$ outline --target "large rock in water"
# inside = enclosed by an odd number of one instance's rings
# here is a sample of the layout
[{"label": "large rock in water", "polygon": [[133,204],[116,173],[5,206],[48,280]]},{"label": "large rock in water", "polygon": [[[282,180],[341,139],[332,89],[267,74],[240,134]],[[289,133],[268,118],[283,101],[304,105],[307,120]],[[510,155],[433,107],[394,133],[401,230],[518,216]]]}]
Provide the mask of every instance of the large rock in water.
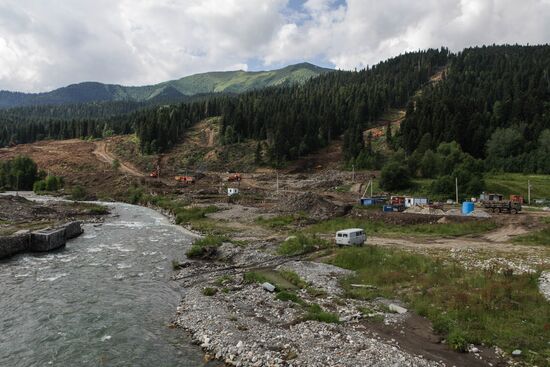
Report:
[{"label": "large rock in water", "polygon": [[65,232],[65,228],[61,228],[40,230],[41,231],[32,232],[31,236],[31,240],[30,251],[37,252],[44,252],[49,251],[65,246],[66,242]]}]

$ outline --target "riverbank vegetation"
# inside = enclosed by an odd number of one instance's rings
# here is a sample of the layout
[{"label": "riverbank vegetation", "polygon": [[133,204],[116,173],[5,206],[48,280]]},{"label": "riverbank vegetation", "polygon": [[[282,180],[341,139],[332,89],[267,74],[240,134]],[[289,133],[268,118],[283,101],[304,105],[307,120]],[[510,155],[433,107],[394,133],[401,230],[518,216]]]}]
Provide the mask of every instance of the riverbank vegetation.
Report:
[{"label": "riverbank vegetation", "polygon": [[[434,330],[445,335],[449,345],[459,351],[465,351],[469,343],[475,344],[496,345],[508,352],[517,349],[525,351],[524,360],[532,364],[544,365],[550,357],[550,351],[547,344],[550,337],[550,305],[538,290],[538,281],[539,273],[515,274],[510,270],[498,272],[494,269],[466,269],[454,262],[445,262],[426,256],[399,250],[370,246],[362,248],[351,248],[335,250],[334,256],[328,261],[332,264],[347,269],[353,270],[358,273],[342,282],[348,297],[371,300],[377,297],[398,298],[406,301],[415,312],[430,319],[433,324]],[[352,287],[351,284],[362,284],[370,286],[365,288]]]}]

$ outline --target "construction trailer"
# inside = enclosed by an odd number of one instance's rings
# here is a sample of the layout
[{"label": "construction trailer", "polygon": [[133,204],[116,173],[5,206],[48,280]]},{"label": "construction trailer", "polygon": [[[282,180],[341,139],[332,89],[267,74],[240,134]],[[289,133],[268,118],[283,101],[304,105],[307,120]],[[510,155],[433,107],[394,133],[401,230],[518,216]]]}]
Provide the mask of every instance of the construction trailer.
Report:
[{"label": "construction trailer", "polygon": [[386,203],[387,201],[387,197],[383,196],[375,196],[373,197],[363,197],[360,199],[360,203],[362,206],[366,206],[381,205]]},{"label": "construction trailer", "polygon": [[230,196],[238,195],[240,191],[239,190],[238,188],[228,188],[227,190],[227,194],[230,198]]},{"label": "construction trailer", "polygon": [[405,197],[405,201],[404,204],[406,208],[408,208],[416,206],[425,206],[429,204],[429,202],[428,198],[412,197]]}]

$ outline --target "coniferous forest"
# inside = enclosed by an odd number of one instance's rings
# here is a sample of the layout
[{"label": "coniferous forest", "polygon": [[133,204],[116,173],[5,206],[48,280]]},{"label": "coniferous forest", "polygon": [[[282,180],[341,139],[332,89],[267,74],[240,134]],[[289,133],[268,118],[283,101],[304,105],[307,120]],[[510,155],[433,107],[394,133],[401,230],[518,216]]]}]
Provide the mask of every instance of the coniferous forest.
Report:
[{"label": "coniferous forest", "polygon": [[[446,157],[445,152],[456,152],[466,169],[550,173],[550,50],[550,46],[510,46],[470,48],[455,54],[446,49],[420,51],[401,55],[360,71],[336,71],[318,76],[302,84],[276,86],[235,95],[219,94],[188,100],[182,103],[151,106],[137,106],[130,102],[106,103],[93,107],[86,105],[56,106],[43,113],[48,107],[25,107],[0,111],[0,145],[25,143],[47,138],[56,139],[102,137],[114,134],[137,133],[143,153],[164,152],[182,140],[186,129],[206,117],[222,116],[221,140],[224,145],[249,139],[266,142],[268,163],[277,165],[320,149],[339,137],[343,137],[345,159],[359,167],[380,168],[374,161],[379,160],[368,141],[363,140],[363,131],[376,125],[378,119],[390,108],[406,108],[407,113],[399,131],[392,132],[391,147],[402,162],[408,159],[410,175],[427,176],[439,171],[450,175],[453,167],[428,169],[429,164]],[[437,83],[428,83],[431,76],[443,69],[443,79]]]}]

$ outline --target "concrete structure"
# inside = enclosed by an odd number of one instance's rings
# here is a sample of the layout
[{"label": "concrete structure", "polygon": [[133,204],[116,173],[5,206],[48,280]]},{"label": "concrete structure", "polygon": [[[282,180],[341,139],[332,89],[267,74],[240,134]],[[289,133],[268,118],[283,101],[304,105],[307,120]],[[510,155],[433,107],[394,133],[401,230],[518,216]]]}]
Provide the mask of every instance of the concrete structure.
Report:
[{"label": "concrete structure", "polygon": [[65,246],[66,242],[65,233],[65,228],[61,227],[63,228],[48,229],[32,232],[31,237],[31,242],[30,251],[37,252],[44,252],[53,250]]},{"label": "concrete structure", "polygon": [[73,221],[66,224],[62,227],[65,229],[65,238],[68,240],[76,237],[83,233],[83,230],[81,226],[81,222],[77,221]]},{"label": "concrete structure", "polygon": [[26,252],[44,252],[54,250],[65,246],[67,240],[78,236],[84,232],[79,221],[74,221],[65,224],[57,228],[51,229],[47,229],[31,232],[27,230],[20,231],[10,236],[0,236],[0,259],[7,258],[19,253]]},{"label": "concrete structure", "polygon": [[7,258],[19,253],[28,251],[30,247],[31,241],[31,235],[30,231],[20,231],[12,235],[0,237],[0,259]]}]

